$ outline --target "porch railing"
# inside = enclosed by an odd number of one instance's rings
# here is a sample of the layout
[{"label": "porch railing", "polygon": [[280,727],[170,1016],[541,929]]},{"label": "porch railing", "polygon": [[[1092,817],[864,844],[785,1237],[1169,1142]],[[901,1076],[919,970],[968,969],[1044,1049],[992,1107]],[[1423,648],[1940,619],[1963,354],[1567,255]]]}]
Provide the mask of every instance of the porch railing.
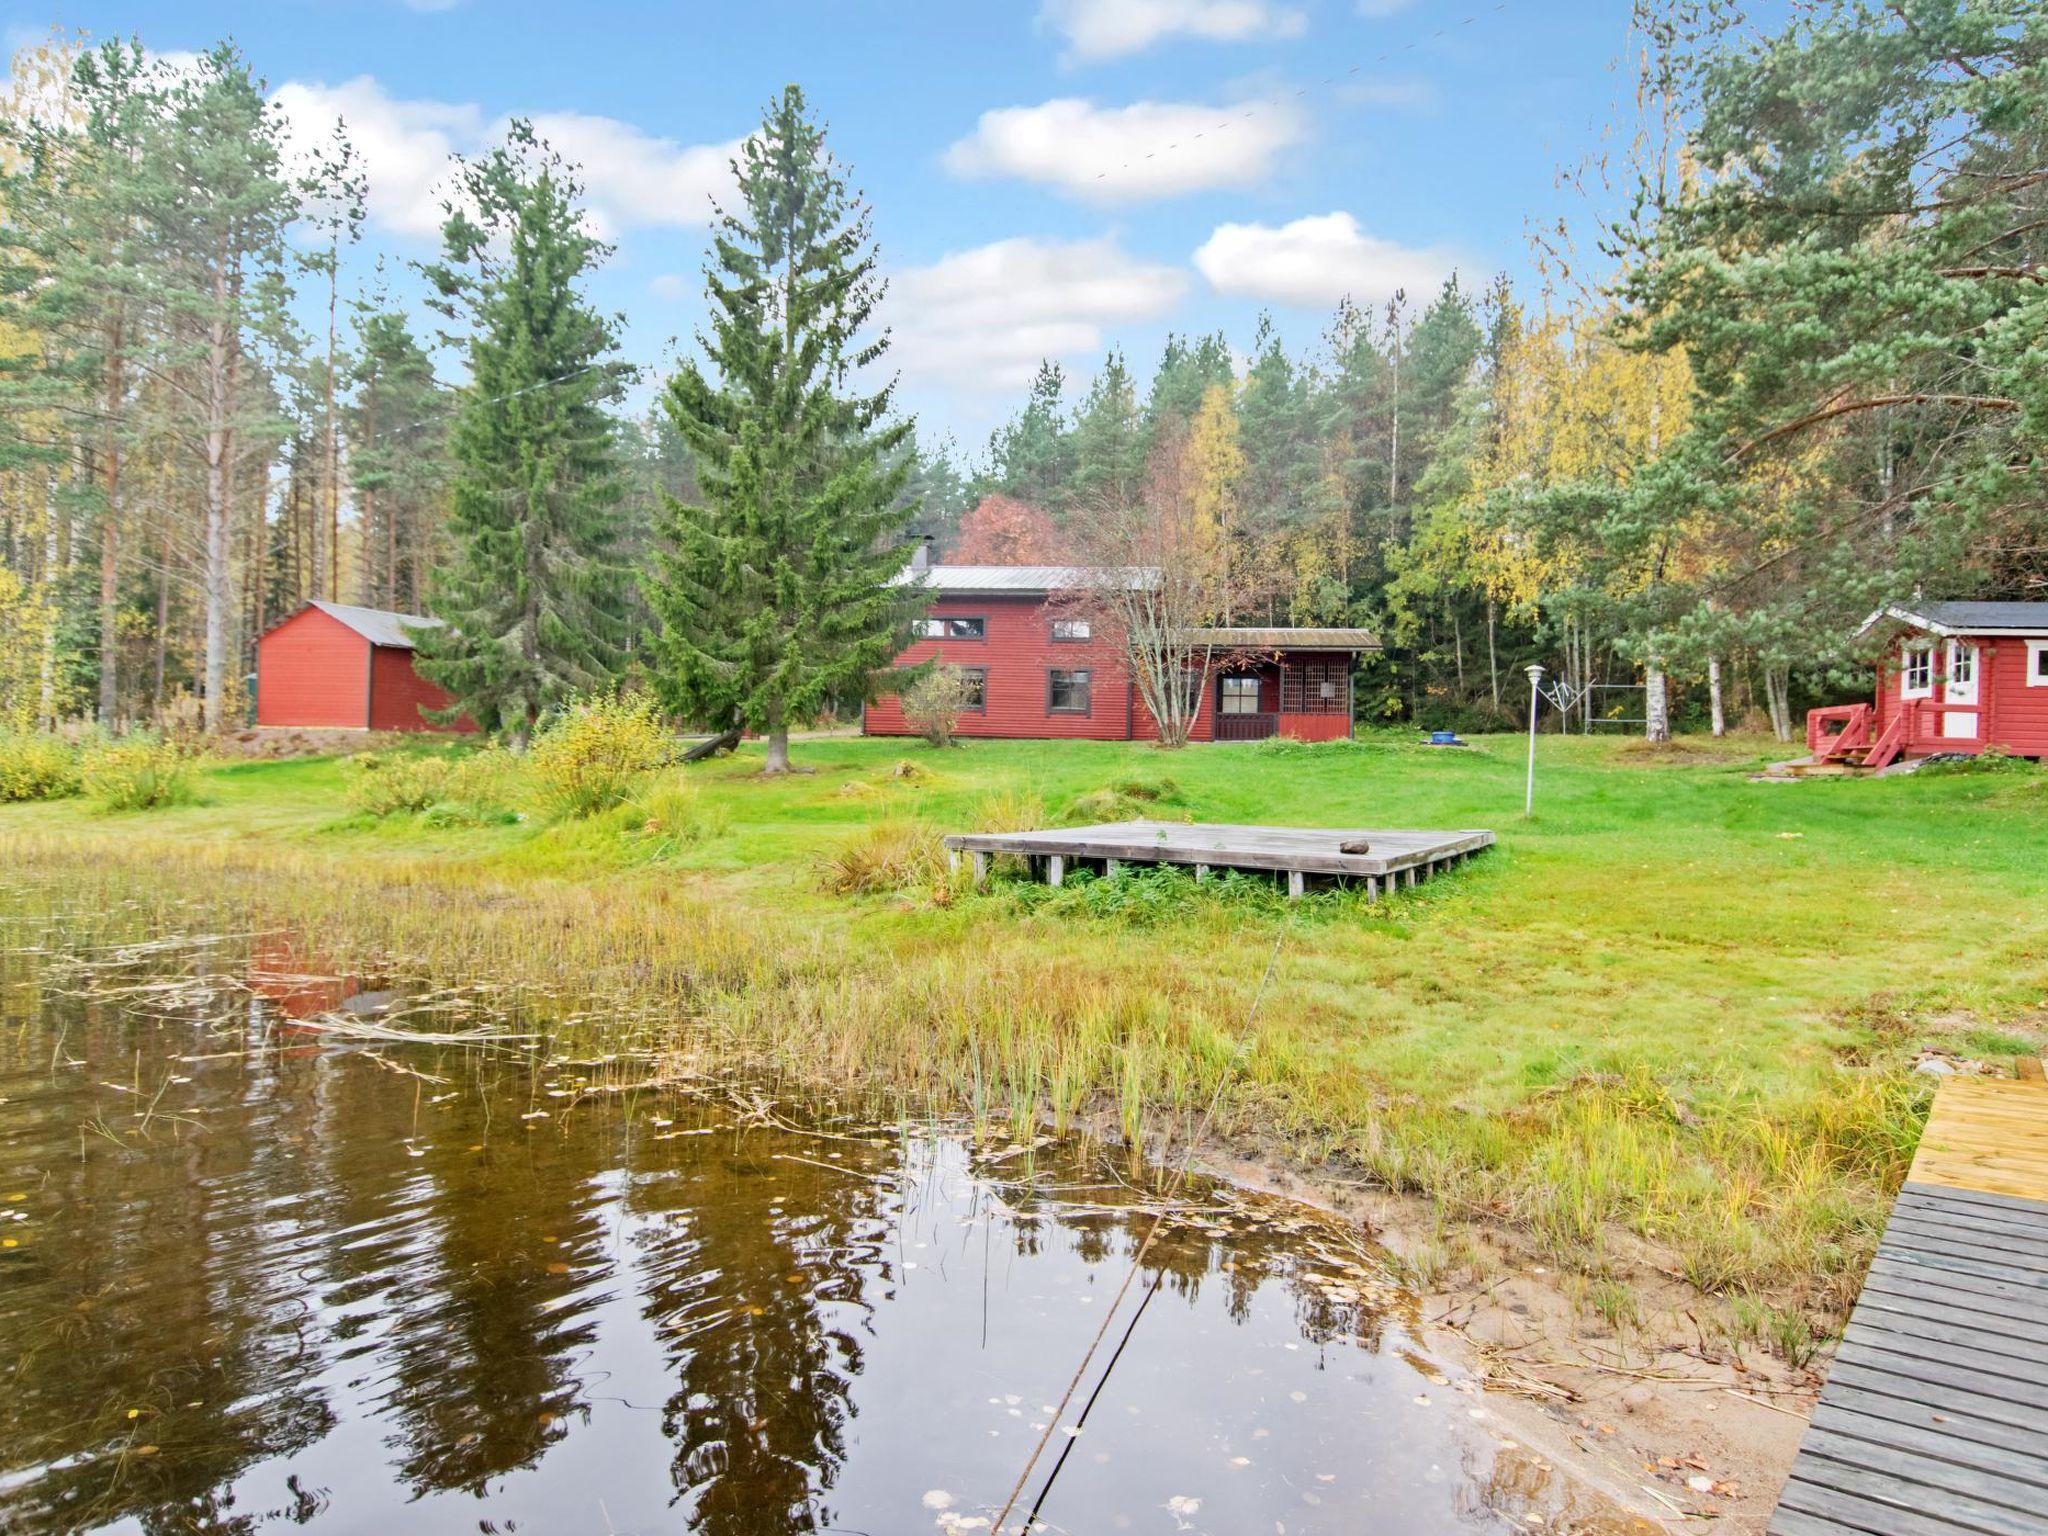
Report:
[{"label": "porch railing", "polygon": [[1216,739],[1220,741],[1247,741],[1267,739],[1277,734],[1279,716],[1275,713],[1223,713],[1216,716]]}]

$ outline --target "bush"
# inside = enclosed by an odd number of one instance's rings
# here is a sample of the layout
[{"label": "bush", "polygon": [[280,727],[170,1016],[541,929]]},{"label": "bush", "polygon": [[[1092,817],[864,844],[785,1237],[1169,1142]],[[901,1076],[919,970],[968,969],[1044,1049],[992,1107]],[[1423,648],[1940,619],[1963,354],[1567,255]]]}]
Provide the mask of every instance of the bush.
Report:
[{"label": "bush", "polygon": [[556,817],[587,817],[617,808],[631,796],[641,776],[671,760],[671,740],[650,699],[597,695],[576,702],[543,729],[527,754],[526,769],[545,809]]},{"label": "bush", "polygon": [[364,753],[350,760],[345,792],[350,807],[377,819],[422,812],[446,798],[452,766],[446,759],[402,753],[384,754]]},{"label": "bush", "polygon": [[906,720],[934,747],[943,748],[952,744],[959,717],[970,701],[969,682],[961,668],[941,664],[926,673],[910,686],[901,698]]},{"label": "bush", "polygon": [[0,730],[0,802],[35,801],[66,797],[78,792],[80,784],[79,756],[75,748],[58,737],[33,733],[16,733]]},{"label": "bush", "polygon": [[825,888],[837,894],[872,894],[928,885],[943,885],[948,871],[940,833],[928,823],[912,820],[889,820],[873,824],[846,844],[830,861],[825,874]]},{"label": "bush", "polygon": [[1930,757],[1923,761],[1918,771],[1921,776],[2032,775],[2042,772],[2040,765],[2027,758],[2017,756],[1993,744],[1976,754],[1943,754]]},{"label": "bush", "polygon": [[717,810],[707,807],[698,786],[678,771],[655,778],[634,795],[627,807],[629,822],[637,839],[656,857],[670,856],[693,844],[715,836],[724,830],[724,818]]},{"label": "bush", "polygon": [[191,755],[173,741],[138,733],[117,741],[102,744],[87,751],[81,761],[81,784],[85,793],[107,810],[140,810],[187,803],[193,798]]}]

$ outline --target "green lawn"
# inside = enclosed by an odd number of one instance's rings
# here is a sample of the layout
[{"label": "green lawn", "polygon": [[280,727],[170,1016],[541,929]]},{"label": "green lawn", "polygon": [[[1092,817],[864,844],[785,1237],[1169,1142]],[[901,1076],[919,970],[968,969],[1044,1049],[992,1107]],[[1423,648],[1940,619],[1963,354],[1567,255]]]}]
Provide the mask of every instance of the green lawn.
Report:
[{"label": "green lawn", "polygon": [[[661,1019],[687,1018],[807,1075],[872,1082],[997,1114],[1115,1108],[1128,1125],[1185,1123],[1227,1078],[1226,1128],[1280,1155],[1336,1163],[1440,1200],[1449,1213],[1512,1223],[1560,1258],[1595,1270],[1619,1262],[1615,1235],[1632,1231],[1702,1287],[1797,1298],[1828,1314],[1849,1294],[1915,1138],[1928,1082],[1907,1069],[1922,1044],[1979,1056],[2039,1052],[2048,1026],[2048,776],[2020,772],[1775,785],[1748,780],[1777,744],[1688,742],[1655,756],[1607,739],[1542,738],[1536,819],[1522,819],[1522,742],[1483,738],[1472,751],[1424,749],[1391,735],[1345,750],[979,742],[943,754],[913,743],[834,739],[798,743],[801,776],[763,780],[753,753],[668,775],[667,796],[588,823],[448,824],[434,815],[371,821],[347,810],[344,764],[330,759],[211,767],[196,805],[114,817],[76,801],[0,808],[0,856],[109,878],[109,868],[209,870],[342,943],[382,944],[426,963],[548,975],[559,988],[638,993]],[[827,870],[849,844],[905,846],[928,860],[928,830],[1090,818],[1134,783],[1161,817],[1305,824],[1496,829],[1500,844],[1459,872],[1377,906],[1327,897],[1294,912],[1256,892],[1197,895],[1187,883],[1062,893],[1000,881],[978,896],[931,872],[874,895],[832,895]],[[1277,937],[1281,954],[1253,1032],[1244,1022]],[[678,1048],[703,1030],[670,1028]]]}]

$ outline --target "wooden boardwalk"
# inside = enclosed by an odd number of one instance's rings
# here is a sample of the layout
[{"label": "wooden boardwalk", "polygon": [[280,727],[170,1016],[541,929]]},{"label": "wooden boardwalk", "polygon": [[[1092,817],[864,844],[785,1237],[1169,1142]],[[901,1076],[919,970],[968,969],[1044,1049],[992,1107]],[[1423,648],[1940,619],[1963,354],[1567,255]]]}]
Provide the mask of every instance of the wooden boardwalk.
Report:
[{"label": "wooden boardwalk", "polygon": [[1957,1078],[1944,1083],[1769,1529],[1776,1536],[1957,1536],[2048,1536],[2048,1082]]},{"label": "wooden boardwalk", "polygon": [[1055,886],[1074,862],[1102,864],[1107,872],[1124,863],[1173,864],[1192,867],[1198,880],[1217,868],[1285,873],[1291,897],[1302,896],[1309,876],[1361,880],[1372,898],[1399,885],[1412,885],[1494,843],[1495,835],[1489,830],[1435,831],[1306,828],[1135,820],[1087,827],[1006,833],[946,835],[944,843],[956,867],[963,854],[972,858],[977,884],[984,878],[992,855],[1020,856]]}]

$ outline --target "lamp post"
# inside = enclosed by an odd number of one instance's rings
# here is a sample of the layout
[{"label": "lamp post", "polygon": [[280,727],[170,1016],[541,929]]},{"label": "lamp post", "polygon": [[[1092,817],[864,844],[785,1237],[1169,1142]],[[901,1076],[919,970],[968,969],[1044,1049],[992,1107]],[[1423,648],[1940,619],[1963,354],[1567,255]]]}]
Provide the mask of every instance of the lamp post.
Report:
[{"label": "lamp post", "polygon": [[1531,664],[1526,669],[1531,688],[1529,719],[1528,753],[1525,798],[1525,819],[1533,817],[1533,802],[1538,706],[1542,678],[1545,670],[1541,664]]}]

